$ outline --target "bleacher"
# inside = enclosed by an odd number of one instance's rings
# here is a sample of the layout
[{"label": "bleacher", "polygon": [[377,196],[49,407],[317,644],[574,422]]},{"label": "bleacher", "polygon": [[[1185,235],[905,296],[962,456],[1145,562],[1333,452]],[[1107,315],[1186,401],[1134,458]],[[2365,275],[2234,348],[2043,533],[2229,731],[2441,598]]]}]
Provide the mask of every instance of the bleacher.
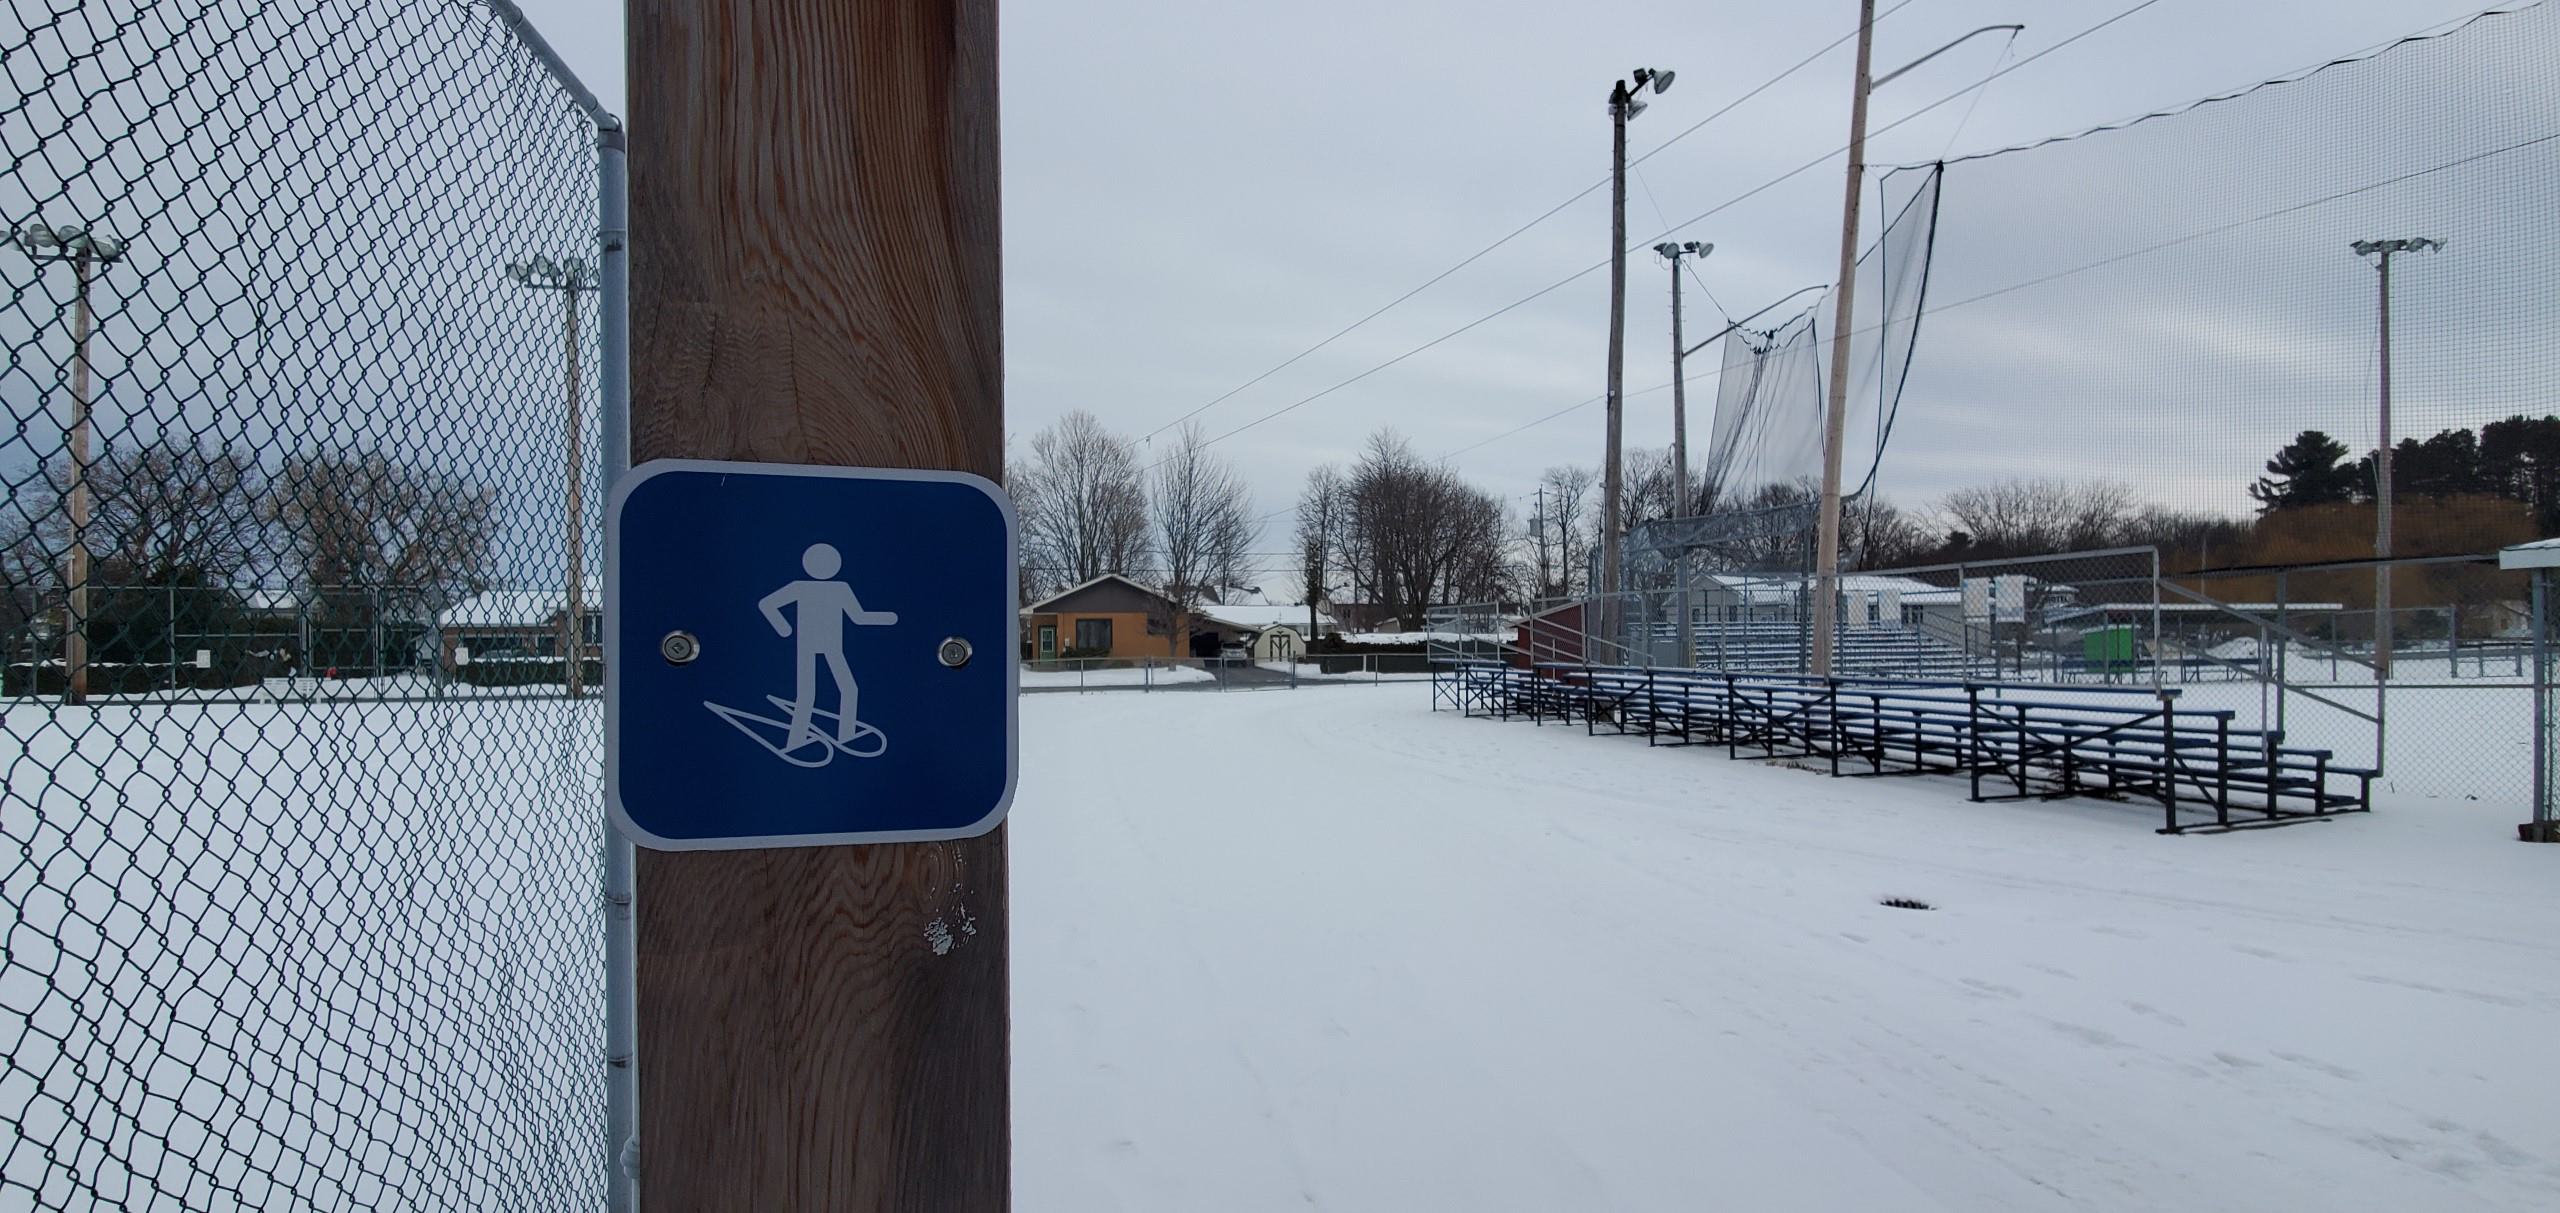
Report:
[{"label": "bleacher", "polygon": [[[1841,626],[1836,634],[1834,668],[1852,676],[1962,678],[1969,672],[1967,655],[1960,645],[1900,623],[1878,623],[1863,627]],[[1780,618],[1736,621],[1702,621],[1693,626],[1693,641],[1701,669],[1773,671],[1804,670],[1810,635],[1799,622]],[[1676,651],[1677,623],[1659,621],[1652,626],[1653,638],[1668,651]]]},{"label": "bleacher", "polygon": [[2236,727],[2232,711],[2181,708],[2177,689],[1990,683],[1932,679],[1805,676],[1549,663],[1530,667],[1478,660],[1452,664],[1434,671],[1434,702],[1473,716],[1581,726],[1590,734],[1642,735],[1650,745],[1723,745],[1730,757],[1789,758],[1824,764],[1834,776],[1933,773],[1966,777],[1973,801],[2089,796],[2156,801],[2163,811],[2162,833],[2260,828],[2371,810],[2372,770],[2338,764],[2330,751],[2287,745],[2279,732]]}]

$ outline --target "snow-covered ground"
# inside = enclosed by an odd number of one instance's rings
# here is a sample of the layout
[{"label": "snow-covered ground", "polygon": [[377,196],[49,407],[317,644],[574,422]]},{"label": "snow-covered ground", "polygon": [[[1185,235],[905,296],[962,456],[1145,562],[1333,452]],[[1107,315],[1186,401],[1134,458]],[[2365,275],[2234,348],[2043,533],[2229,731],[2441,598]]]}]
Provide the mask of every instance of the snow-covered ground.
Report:
[{"label": "snow-covered ground", "polygon": [[20,700],[0,710],[0,1075],[0,1211],[596,1207],[603,1180],[588,1164],[601,1128],[596,1040],[585,1034],[603,1014],[595,874],[598,705],[552,700],[384,703],[105,704],[57,710]]},{"label": "snow-covered ground", "polygon": [[1321,662],[1282,662],[1270,661],[1256,663],[1260,668],[1276,673],[1292,675],[1301,680],[1365,682],[1382,681],[1413,681],[1428,682],[1430,673],[1424,670],[1380,670],[1376,661],[1366,662],[1367,668],[1327,671]]},{"label": "snow-covered ground", "polygon": [[384,700],[561,698],[564,688],[558,680],[515,685],[481,685],[455,678],[416,672],[400,672],[377,677],[368,675],[331,678],[311,676],[266,678],[246,685],[163,688],[124,694],[92,694],[96,702],[224,702],[257,703],[321,701],[345,703]]},{"label": "snow-covered ground", "polygon": [[[1213,696],[1030,696],[1022,706],[1024,780],[1013,818],[1017,1196],[1024,1210],[2479,1210],[2560,1208],[2560,1056],[2545,1046],[2560,998],[2560,848],[2513,843],[2514,802],[2415,801],[2386,791],[2380,813],[2260,833],[2160,838],[2149,808],[2092,801],[1973,806],[1950,779],[1839,779],[1627,739],[1429,713],[1421,686]],[[465,1208],[592,1202],[594,965],[592,704],[524,703],[9,707],[0,894],[0,1140],[0,1206],[190,1208],[182,1193],[237,1189],[244,1207],[376,1208],[429,1192]]]},{"label": "snow-covered ground", "polygon": [[[2227,836],[2158,837],[2148,809],[2090,801],[1974,806],[1952,780],[1829,778],[1689,749],[1427,712],[1418,688],[1189,699],[1135,696],[1024,704],[1024,782],[1013,818],[1017,1195],[1025,1210],[1696,1210],[2513,1210],[2560,1208],[2560,1056],[2545,1046],[2560,1000],[2560,849],[2512,842],[2517,804],[2396,803],[2369,817]],[[1926,899],[1935,911],[1883,908],[1886,896]]]}]

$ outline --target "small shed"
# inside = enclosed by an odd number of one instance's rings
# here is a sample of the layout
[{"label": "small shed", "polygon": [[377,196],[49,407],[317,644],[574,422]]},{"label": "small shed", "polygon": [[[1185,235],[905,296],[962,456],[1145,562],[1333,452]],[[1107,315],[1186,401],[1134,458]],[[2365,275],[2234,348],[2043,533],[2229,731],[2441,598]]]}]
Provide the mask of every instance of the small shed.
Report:
[{"label": "small shed", "polygon": [[1283,624],[1274,624],[1263,629],[1253,636],[1250,647],[1251,659],[1258,663],[1294,663],[1305,649],[1298,628]]}]

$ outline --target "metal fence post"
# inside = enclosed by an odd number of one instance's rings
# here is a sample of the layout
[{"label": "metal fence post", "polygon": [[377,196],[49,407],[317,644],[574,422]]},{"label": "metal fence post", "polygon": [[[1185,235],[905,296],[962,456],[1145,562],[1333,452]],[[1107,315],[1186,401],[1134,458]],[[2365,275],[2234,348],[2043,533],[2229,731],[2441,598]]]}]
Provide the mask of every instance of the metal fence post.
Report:
[{"label": "metal fence post", "polygon": [[2548,839],[2552,817],[2549,758],[2552,724],[2550,717],[2550,679],[2547,602],[2550,569],[2537,567],[2532,574],[2530,603],[2531,607],[2533,678],[2533,726],[2531,770],[2531,816],[2537,839]]},{"label": "metal fence post", "polygon": [[[607,1064],[605,1157],[609,1211],[631,1213],[637,1209],[636,953],[633,844],[599,814],[603,843],[602,895],[605,912],[606,1060]],[[600,118],[596,127],[599,156],[599,373],[602,459],[607,497],[630,464],[628,197],[625,130],[615,121]],[[605,694],[613,694],[613,671],[606,670]]]}]

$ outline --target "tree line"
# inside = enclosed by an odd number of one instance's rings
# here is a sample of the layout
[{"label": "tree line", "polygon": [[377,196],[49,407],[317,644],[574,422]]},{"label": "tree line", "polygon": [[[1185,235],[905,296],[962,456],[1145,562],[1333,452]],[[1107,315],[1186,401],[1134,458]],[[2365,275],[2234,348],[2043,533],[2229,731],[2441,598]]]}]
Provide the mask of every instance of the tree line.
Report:
[{"label": "tree line", "polygon": [[1090,413],[1078,409],[1031,437],[1028,456],[1011,461],[1005,478],[1021,524],[1020,597],[1026,604],[1109,573],[1127,576],[1155,587],[1185,615],[1250,578],[1250,553],[1261,531],[1247,487],[1231,463],[1214,452],[1199,427],[1186,424],[1151,462],[1136,442],[1111,430]]},{"label": "tree line", "polygon": [[[2482,497],[2520,503],[2538,534],[2560,533],[2560,417],[2515,416],[2483,425],[2477,433],[2467,428],[2446,429],[2426,439],[2404,438],[2393,447],[2392,499]],[[2249,487],[2262,513],[2337,504],[2374,502],[2378,496],[2378,461],[2372,449],[2349,463],[2347,445],[2318,430],[2303,430],[2266,463],[2267,474]]]},{"label": "tree line", "polygon": [[[172,635],[235,636],[243,632],[252,587],[286,585],[314,622],[333,629],[369,629],[391,612],[415,618],[489,586],[497,522],[495,489],[462,477],[410,465],[378,452],[302,452],[270,464],[201,441],[107,446],[86,467],[90,517],[78,536],[90,557],[87,637],[92,661],[159,663]],[[67,457],[56,457],[12,489],[12,508],[0,517],[0,632],[21,637],[62,610],[74,533],[68,494],[73,472]]]}]

